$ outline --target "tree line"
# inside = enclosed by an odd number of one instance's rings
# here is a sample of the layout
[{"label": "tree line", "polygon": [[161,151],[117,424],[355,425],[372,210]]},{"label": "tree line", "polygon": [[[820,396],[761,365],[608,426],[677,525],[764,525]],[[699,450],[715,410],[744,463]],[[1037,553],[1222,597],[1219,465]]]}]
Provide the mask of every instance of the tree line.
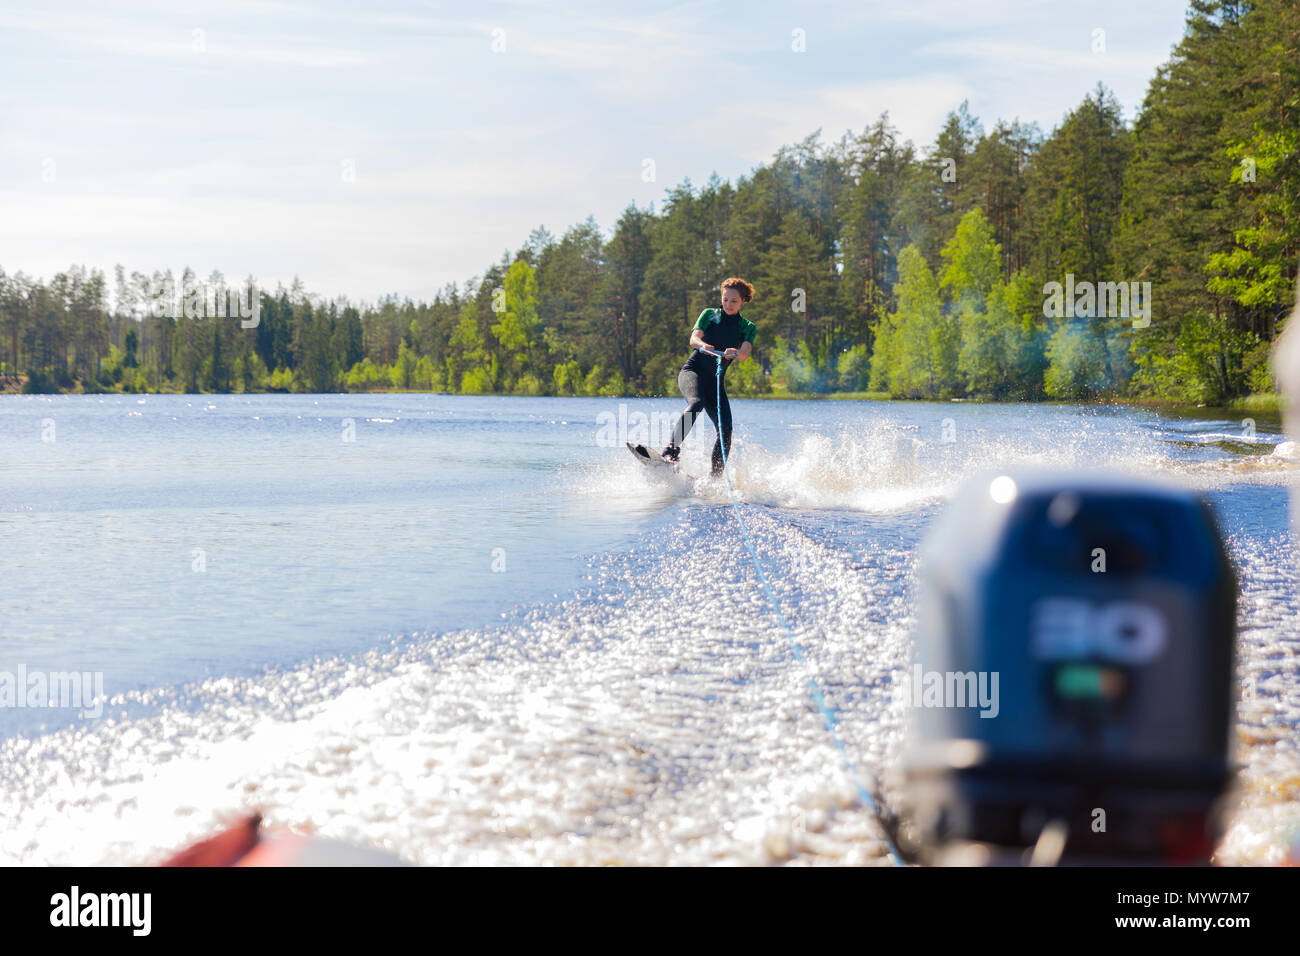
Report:
[{"label": "tree line", "polygon": [[[529,395],[672,395],[691,325],[701,309],[716,304],[722,278],[743,275],[758,288],[742,312],[758,325],[757,361],[736,364],[729,389],[738,394],[871,392],[909,398],[1094,399],[1142,396],[1213,403],[1274,388],[1268,350],[1293,297],[1300,231],[1300,9],[1290,0],[1190,0],[1183,38],[1153,77],[1136,120],[1127,124],[1112,93],[1099,84],[1049,135],[1017,120],[986,127],[963,104],[951,113],[933,143],[921,148],[901,139],[886,114],[865,129],[824,145],[819,130],[731,184],[713,176],[699,189],[688,180],[669,189],[659,211],[628,206],[607,237],[591,216],[558,237],[541,227],[478,278],[441,289],[429,303],[391,296],[372,304],[321,300],[300,285],[259,290],[251,278],[232,286],[220,275],[115,272],[112,285],[102,273],[76,266],[46,282],[0,270],[0,385],[32,391],[320,391],[398,389]],[[221,308],[233,291],[256,303],[255,323]]]}]

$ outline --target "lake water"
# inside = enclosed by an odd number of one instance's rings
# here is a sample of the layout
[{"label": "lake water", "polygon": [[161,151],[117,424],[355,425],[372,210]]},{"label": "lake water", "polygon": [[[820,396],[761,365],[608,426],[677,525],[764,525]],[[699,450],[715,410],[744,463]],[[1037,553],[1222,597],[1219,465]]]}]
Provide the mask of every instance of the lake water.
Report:
[{"label": "lake water", "polygon": [[[73,709],[0,708],[0,863],[150,862],[254,806],[275,822],[388,849],[415,863],[534,863],[887,862],[874,824],[853,793],[739,537],[724,485],[644,469],[621,445],[647,438],[638,416],[676,416],[679,400],[481,398],[408,395],[10,396],[0,399],[0,671],[100,673],[108,700],[97,719]],[[1294,465],[1276,425],[1126,408],[737,400],[733,483],[781,606],[839,716],[846,748],[866,771],[891,765],[904,721],[891,690],[908,659],[917,541],[965,476],[1012,465],[1106,466],[1199,488],[1213,505],[1240,577],[1238,746],[1242,789],[1218,857],[1225,863],[1275,863],[1300,825],[1300,604],[1286,497]],[[713,427],[703,418],[685,446],[684,471],[706,475]]]}]

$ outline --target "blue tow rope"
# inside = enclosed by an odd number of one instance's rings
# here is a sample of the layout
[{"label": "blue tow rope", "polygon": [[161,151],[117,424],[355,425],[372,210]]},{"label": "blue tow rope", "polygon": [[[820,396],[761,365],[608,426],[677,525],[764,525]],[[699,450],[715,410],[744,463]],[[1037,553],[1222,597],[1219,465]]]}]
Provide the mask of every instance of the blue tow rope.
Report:
[{"label": "blue tow rope", "polygon": [[[837,729],[838,723],[834,713],[826,701],[823,693],[810,671],[803,651],[786,621],[769,583],[751,540],[734,495],[734,491],[730,482],[725,439],[722,430],[721,385],[722,355],[716,353],[715,378],[719,433],[719,445],[722,451],[724,473],[732,507],[740,526],[743,539],[768,599],[774,610],[797,659],[804,668],[810,695],[824,719],[828,731],[843,760],[844,768],[855,787],[861,800],[870,810],[879,824],[880,818],[878,806],[860,778]],[[887,848],[896,866],[905,865],[890,836],[882,824],[882,830]]]}]

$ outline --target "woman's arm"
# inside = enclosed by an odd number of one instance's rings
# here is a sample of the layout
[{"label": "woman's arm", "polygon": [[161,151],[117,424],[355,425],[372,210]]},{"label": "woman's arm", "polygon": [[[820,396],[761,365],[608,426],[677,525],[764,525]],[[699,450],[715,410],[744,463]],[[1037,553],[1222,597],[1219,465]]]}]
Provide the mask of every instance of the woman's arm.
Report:
[{"label": "woman's arm", "polygon": [[694,349],[704,348],[706,344],[703,339],[703,330],[697,328],[692,331],[690,339],[690,347]]},{"label": "woman's arm", "polygon": [[751,356],[752,350],[752,343],[747,340],[740,345],[738,352],[738,360],[746,360]]}]

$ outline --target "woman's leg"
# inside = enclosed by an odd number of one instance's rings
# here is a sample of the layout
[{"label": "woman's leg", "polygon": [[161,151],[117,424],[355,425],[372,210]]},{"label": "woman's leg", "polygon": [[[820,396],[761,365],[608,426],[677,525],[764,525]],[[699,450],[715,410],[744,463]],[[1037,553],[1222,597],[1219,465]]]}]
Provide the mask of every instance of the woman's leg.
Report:
[{"label": "woman's leg", "polygon": [[665,456],[677,457],[681,446],[689,433],[699,413],[706,408],[706,404],[700,393],[701,391],[699,376],[692,370],[683,369],[678,375],[678,387],[688,404],[674,426],[669,445],[664,449]]}]

